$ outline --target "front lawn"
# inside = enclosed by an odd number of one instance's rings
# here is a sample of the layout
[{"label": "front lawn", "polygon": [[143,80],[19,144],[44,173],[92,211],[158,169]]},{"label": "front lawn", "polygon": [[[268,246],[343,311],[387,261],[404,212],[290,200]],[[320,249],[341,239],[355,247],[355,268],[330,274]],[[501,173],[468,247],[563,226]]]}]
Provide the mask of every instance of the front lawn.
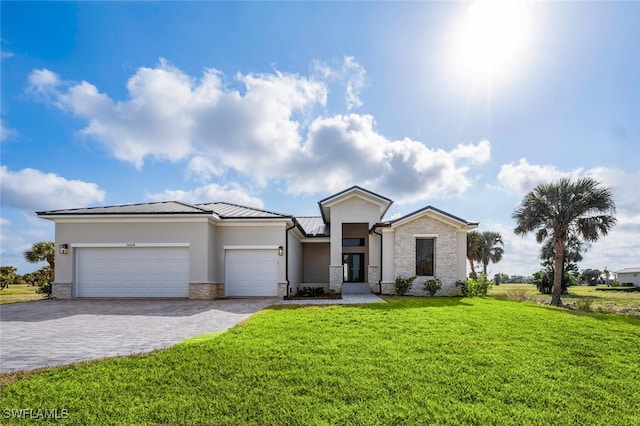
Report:
[{"label": "front lawn", "polygon": [[[565,424],[640,425],[640,321],[629,317],[609,315],[590,315],[506,300],[447,298],[389,298],[389,303],[355,306],[301,307],[288,306],[266,309],[242,325],[224,333],[200,336],[154,354],[108,360],[36,373],[5,388],[0,396],[2,414],[12,409],[64,409],[67,417],[55,421],[64,424],[330,424],[473,424],[478,425]],[[24,420],[4,418],[5,423],[20,423]]]},{"label": "front lawn", "polygon": [[[579,303],[586,300],[591,301],[592,310],[601,310],[607,312],[619,312],[623,308],[630,308],[631,312],[627,312],[632,315],[640,316],[640,292],[597,291],[598,288],[612,288],[604,286],[570,286],[568,289],[568,295],[562,295],[562,299],[563,303]],[[534,284],[502,284],[492,288],[489,292],[490,295],[514,298],[524,298],[537,301],[550,301],[552,295],[541,295]]]},{"label": "front lawn", "polygon": [[36,292],[38,290],[38,286],[31,286],[20,284],[12,284],[8,287],[0,291],[0,304],[4,304],[21,302],[38,300],[42,300],[44,297],[43,295]]}]

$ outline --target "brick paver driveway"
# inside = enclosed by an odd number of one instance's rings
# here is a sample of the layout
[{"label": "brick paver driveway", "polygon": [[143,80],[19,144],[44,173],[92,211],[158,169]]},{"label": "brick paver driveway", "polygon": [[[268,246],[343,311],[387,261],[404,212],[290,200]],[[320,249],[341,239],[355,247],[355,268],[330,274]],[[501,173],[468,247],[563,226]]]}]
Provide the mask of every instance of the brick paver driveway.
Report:
[{"label": "brick paver driveway", "polygon": [[223,330],[233,326],[266,306],[278,304],[280,300],[275,299],[234,299],[210,301],[178,300],[51,300],[1,305],[0,310],[0,372],[4,373],[47,366],[61,365],[83,360],[153,351],[170,346],[188,337],[217,330]]}]

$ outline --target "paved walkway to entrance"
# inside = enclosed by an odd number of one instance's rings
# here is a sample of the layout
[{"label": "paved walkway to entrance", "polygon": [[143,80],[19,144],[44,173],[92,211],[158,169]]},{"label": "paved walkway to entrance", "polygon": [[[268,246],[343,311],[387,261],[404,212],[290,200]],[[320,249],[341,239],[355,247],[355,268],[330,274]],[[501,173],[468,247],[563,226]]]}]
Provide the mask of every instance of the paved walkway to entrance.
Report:
[{"label": "paved walkway to entrance", "polygon": [[41,367],[67,364],[79,361],[146,352],[168,347],[189,337],[232,327],[265,307],[280,304],[359,304],[384,301],[374,295],[355,295],[346,295],[342,300],[287,301],[274,298],[227,299],[211,301],[177,300],[51,300],[8,304],[0,306],[0,373],[35,369]]}]

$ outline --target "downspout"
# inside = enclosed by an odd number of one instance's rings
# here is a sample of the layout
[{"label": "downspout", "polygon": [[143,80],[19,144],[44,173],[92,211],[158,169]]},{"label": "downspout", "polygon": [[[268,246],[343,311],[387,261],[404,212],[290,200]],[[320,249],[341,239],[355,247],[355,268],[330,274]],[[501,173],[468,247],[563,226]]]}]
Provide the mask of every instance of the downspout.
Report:
[{"label": "downspout", "polygon": [[382,294],[382,289],[381,285],[383,273],[383,235],[380,233],[376,232],[376,228],[375,225],[372,229],[372,232],[380,236],[379,259],[379,280],[378,284],[379,288],[379,294]]},{"label": "downspout", "polygon": [[290,230],[296,228],[295,219],[293,219],[293,225],[285,230],[285,236],[285,279],[287,287],[286,290],[286,294],[283,300],[288,300],[289,298],[290,289],[289,274],[288,276],[289,266],[288,251],[289,247],[288,234]]}]

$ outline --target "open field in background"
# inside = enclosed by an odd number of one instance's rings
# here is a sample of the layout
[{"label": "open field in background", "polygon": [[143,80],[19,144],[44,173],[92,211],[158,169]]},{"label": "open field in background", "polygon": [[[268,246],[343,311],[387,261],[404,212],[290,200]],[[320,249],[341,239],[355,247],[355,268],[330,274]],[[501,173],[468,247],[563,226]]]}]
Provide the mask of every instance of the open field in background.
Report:
[{"label": "open field in background", "polygon": [[38,286],[32,286],[13,284],[6,288],[0,291],[0,304],[4,304],[21,302],[39,300],[43,300],[43,295],[36,293]]},{"label": "open field in background", "polygon": [[[640,317],[640,292],[604,291],[596,291],[596,288],[601,288],[607,286],[572,286],[568,288],[569,295],[562,295],[562,303],[575,303],[583,306],[588,303],[593,310],[600,310],[604,312],[619,313],[624,313]],[[496,285],[489,291],[489,295],[514,299],[525,299],[538,302],[547,302],[551,300],[551,295],[541,295],[533,284],[507,284]],[[623,308],[631,308],[628,312]]]},{"label": "open field in background", "polygon": [[[561,309],[492,298],[442,298],[388,297],[389,303],[358,306],[299,307],[289,306],[267,308],[239,326],[221,334],[203,335],[157,353],[99,361],[40,372],[20,379],[3,377],[0,407],[10,409],[46,407],[66,409],[69,417],[55,421],[59,424],[360,424],[497,424],[506,425],[541,424],[640,425],[640,320],[620,315],[584,314]],[[24,420],[4,419],[5,424],[24,424]]]}]

